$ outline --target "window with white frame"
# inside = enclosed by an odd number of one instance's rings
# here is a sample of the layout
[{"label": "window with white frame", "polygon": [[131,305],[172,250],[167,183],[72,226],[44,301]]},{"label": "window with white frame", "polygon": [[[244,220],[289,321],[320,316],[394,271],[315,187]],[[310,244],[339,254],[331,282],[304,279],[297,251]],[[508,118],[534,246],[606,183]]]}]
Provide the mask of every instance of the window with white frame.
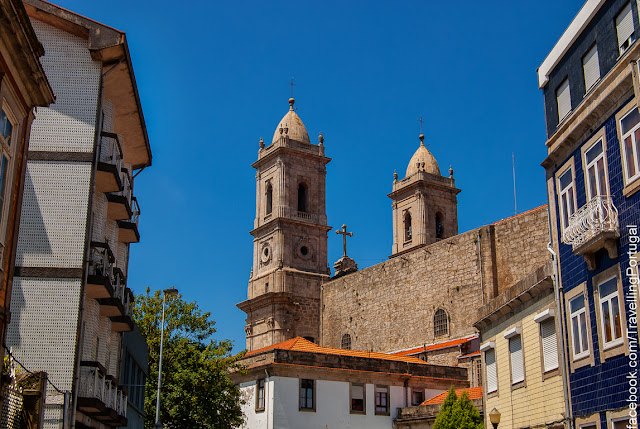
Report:
[{"label": "window with white frame", "polygon": [[555,318],[551,317],[540,322],[540,330],[544,373],[559,368],[558,355],[558,349],[555,322]]},{"label": "window with white frame", "polygon": [[568,227],[570,218],[576,211],[574,184],[572,172],[572,168],[570,167],[560,176],[558,180],[560,205],[562,225],[563,229]]},{"label": "window with white frame", "polygon": [[486,379],[487,393],[491,393],[497,391],[498,387],[497,369],[495,348],[491,347],[487,347],[484,352]]},{"label": "window with white frame", "polygon": [[571,108],[570,89],[569,84],[568,77],[560,85],[556,91],[557,104],[558,110],[558,118],[560,123],[570,112]]},{"label": "window with white frame", "polygon": [[511,368],[511,376],[512,384],[516,384],[524,381],[525,377],[524,370],[524,360],[522,346],[522,337],[516,328],[513,334],[508,337]]},{"label": "window with white frame", "polygon": [[598,293],[599,297],[601,325],[604,343],[604,348],[617,345],[623,342],[621,314],[617,284],[617,277],[613,277],[598,285]]},{"label": "window with white frame", "polygon": [[612,428],[614,429],[618,429],[637,428],[637,425],[631,425],[630,423],[630,419],[628,418],[624,418],[618,420],[612,421]]},{"label": "window with white frame", "polygon": [[633,19],[631,5],[629,2],[620,12],[616,17],[615,21],[616,27],[619,50],[619,54],[622,55],[631,45],[635,40]]},{"label": "window with white frame", "polygon": [[578,359],[589,355],[585,302],[584,295],[580,294],[569,301],[572,334],[573,342],[573,359]]},{"label": "window with white frame", "polygon": [[636,107],[620,119],[620,126],[622,138],[623,162],[623,168],[627,182],[632,181],[640,177],[640,113]]},{"label": "window with white frame", "polygon": [[389,414],[389,390],[388,386],[376,385],[375,390],[375,414],[382,414],[386,415]]},{"label": "window with white frame", "polygon": [[585,160],[587,175],[587,190],[589,199],[592,199],[597,196],[608,195],[606,163],[604,153],[604,148],[603,139],[599,139],[596,143],[589,148],[585,153]]},{"label": "window with white frame", "polygon": [[585,84],[585,92],[589,92],[589,90],[593,87],[600,77],[600,72],[597,46],[595,43],[591,48],[585,55],[582,60],[583,65],[583,69]]},{"label": "window with white frame", "polygon": [[350,398],[351,402],[350,409],[351,413],[359,413],[366,414],[365,401],[365,385],[358,383],[352,383],[350,389]]}]

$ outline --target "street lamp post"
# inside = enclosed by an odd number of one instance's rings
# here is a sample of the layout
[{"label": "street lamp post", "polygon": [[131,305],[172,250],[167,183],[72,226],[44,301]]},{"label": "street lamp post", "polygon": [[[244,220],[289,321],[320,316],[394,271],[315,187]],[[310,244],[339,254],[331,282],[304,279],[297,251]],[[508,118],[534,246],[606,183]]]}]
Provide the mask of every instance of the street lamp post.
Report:
[{"label": "street lamp post", "polygon": [[171,288],[163,290],[163,303],[162,310],[161,333],[161,338],[159,360],[159,367],[157,389],[157,397],[156,408],[155,425],[156,429],[161,427],[160,418],[160,399],[161,385],[162,363],[163,342],[164,332],[165,310],[166,298],[167,294],[174,296],[178,295],[178,290],[172,286]]},{"label": "street lamp post", "polygon": [[500,422],[501,417],[501,413],[494,407],[490,413],[489,412],[490,421],[492,424],[494,429],[497,429]]}]

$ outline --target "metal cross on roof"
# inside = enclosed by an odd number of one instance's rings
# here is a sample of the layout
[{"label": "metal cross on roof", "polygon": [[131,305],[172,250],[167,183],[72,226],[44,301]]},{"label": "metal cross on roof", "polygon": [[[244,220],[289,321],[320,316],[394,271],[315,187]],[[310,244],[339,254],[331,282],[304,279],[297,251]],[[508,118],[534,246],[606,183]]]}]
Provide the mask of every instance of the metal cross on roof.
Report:
[{"label": "metal cross on roof", "polygon": [[419,124],[420,122],[420,134],[423,134],[423,123],[426,121],[423,121],[422,114],[418,120]]},{"label": "metal cross on roof", "polygon": [[298,86],[294,83],[294,79],[292,76],[290,83],[289,81],[289,85],[291,85],[291,98],[293,98],[293,87],[296,86]]},{"label": "metal cross on roof", "polygon": [[347,232],[347,228],[346,224],[342,224],[342,231],[340,230],[336,230],[336,233],[339,234],[343,235],[343,257],[347,257],[347,236],[352,237],[354,233],[350,232]]}]

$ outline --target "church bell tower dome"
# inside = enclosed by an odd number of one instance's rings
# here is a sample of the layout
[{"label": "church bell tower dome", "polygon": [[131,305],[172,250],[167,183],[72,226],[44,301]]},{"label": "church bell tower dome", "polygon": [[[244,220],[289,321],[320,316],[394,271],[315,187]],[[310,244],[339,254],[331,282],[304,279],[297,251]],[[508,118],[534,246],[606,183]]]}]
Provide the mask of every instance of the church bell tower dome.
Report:
[{"label": "church bell tower dome", "polygon": [[405,177],[409,177],[418,172],[419,171],[424,171],[435,175],[440,176],[440,172],[438,164],[435,158],[428,149],[424,146],[424,135],[421,133],[419,137],[420,141],[420,145],[412,157],[407,168]]},{"label": "church bell tower dome", "polygon": [[306,143],[310,143],[309,135],[305,126],[293,107],[295,101],[293,97],[289,99],[290,108],[279,123],[274,133],[272,143],[275,143],[283,134],[287,134],[291,140],[300,141]]}]

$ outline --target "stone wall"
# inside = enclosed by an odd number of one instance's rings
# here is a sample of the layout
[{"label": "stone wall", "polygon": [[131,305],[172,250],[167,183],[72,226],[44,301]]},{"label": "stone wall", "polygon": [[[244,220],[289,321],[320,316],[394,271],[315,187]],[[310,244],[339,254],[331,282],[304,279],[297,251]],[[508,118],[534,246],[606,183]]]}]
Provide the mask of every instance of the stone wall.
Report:
[{"label": "stone wall", "polygon": [[[379,264],[328,282],[323,286],[322,346],[340,347],[342,335],[346,333],[351,335],[353,349],[389,352],[458,338],[475,333],[472,324],[479,308],[524,275],[535,270],[550,257],[546,249],[548,238],[547,206],[449,238],[399,256]],[[440,307],[448,313],[449,330],[446,335],[434,336],[434,314]]]}]

